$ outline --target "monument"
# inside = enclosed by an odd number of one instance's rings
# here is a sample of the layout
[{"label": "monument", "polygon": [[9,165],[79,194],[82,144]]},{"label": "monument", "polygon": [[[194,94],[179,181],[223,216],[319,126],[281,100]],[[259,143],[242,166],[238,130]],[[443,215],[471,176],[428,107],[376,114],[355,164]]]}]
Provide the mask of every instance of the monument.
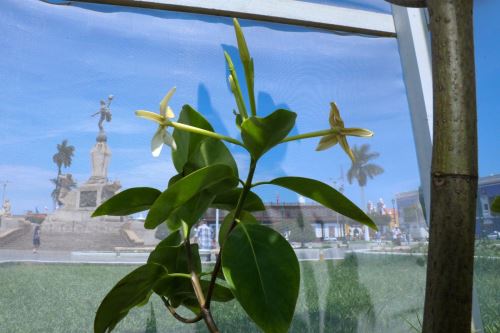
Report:
[{"label": "monument", "polygon": [[[90,222],[124,222],[125,217],[108,217],[90,218],[93,211],[102,203],[114,195],[122,187],[119,181],[110,182],[108,178],[108,169],[112,154],[107,142],[107,136],[103,126],[105,121],[110,122],[112,116],[110,106],[113,96],[109,95],[107,103],[101,99],[100,106],[100,110],[91,116],[93,117],[99,115],[98,127],[99,129],[95,144],[90,151],[91,169],[91,175],[89,179],[80,186],[69,191],[60,191],[59,200],[62,204],[54,213],[49,215],[44,223],[44,230],[48,227],[57,228],[53,223],[64,222],[70,222],[74,225],[76,222],[79,227],[83,227],[81,223],[86,223],[85,230],[90,227]],[[59,181],[63,183],[65,181],[72,182],[71,175],[61,175]],[[99,226],[99,229],[108,228],[104,226]],[[58,228],[65,228],[59,224]]]}]

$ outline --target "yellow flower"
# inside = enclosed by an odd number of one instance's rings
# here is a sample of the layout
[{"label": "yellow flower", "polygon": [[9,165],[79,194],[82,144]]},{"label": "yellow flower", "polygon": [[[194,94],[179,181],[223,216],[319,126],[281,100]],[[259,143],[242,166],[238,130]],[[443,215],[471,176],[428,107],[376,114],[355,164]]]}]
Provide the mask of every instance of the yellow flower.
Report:
[{"label": "yellow flower", "polygon": [[332,130],[333,134],[328,134],[322,137],[316,149],[318,151],[325,150],[339,143],[342,148],[351,159],[353,161],[355,160],[354,155],[347,141],[346,136],[370,137],[373,136],[373,132],[369,130],[360,128],[344,128],[344,122],[340,116],[339,110],[334,102],[329,105],[331,105],[331,109],[329,119],[330,126]]},{"label": "yellow flower", "polygon": [[144,110],[140,110],[136,111],[136,115],[143,118],[157,122],[159,125],[152,139],[151,144],[151,149],[153,157],[157,157],[160,155],[163,145],[165,144],[169,146],[175,150],[176,146],[175,142],[171,134],[167,130],[168,125],[169,127],[170,119],[175,117],[173,110],[168,105],[168,103],[177,88],[173,87],[166,95],[162,100],[160,104],[160,112],[159,114],[149,111]]}]

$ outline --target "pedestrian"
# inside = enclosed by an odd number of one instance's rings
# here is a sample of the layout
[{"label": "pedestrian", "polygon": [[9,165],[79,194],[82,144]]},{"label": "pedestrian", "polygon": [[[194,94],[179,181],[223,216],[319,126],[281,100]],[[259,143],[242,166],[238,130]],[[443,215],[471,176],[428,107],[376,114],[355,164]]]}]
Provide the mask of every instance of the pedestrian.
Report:
[{"label": "pedestrian", "polygon": [[381,235],[380,231],[378,231],[375,233],[375,237],[378,245],[379,244],[380,246],[381,242]]},{"label": "pedestrian", "polygon": [[40,225],[36,225],[34,229],[33,238],[33,253],[37,253],[41,243],[40,236],[41,238],[41,229]]},{"label": "pedestrian", "polygon": [[206,220],[202,220],[199,226],[196,231],[196,238],[198,245],[200,249],[210,249],[212,248],[213,240],[212,230],[207,224]]}]

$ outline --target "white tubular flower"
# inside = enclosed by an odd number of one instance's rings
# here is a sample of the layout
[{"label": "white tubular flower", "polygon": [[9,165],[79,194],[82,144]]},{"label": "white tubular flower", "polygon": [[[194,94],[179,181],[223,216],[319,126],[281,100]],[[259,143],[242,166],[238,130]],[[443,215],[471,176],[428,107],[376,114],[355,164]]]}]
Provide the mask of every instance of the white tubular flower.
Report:
[{"label": "white tubular flower", "polygon": [[176,89],[175,87],[170,90],[162,100],[160,104],[160,110],[159,114],[150,111],[144,110],[137,110],[136,113],[137,116],[156,122],[159,126],[154,135],[151,142],[151,151],[153,156],[157,158],[160,154],[163,146],[165,144],[169,146],[175,150],[176,146],[175,142],[171,134],[167,130],[170,123],[170,119],[175,117],[173,110],[168,105],[169,101],[174,93]]}]

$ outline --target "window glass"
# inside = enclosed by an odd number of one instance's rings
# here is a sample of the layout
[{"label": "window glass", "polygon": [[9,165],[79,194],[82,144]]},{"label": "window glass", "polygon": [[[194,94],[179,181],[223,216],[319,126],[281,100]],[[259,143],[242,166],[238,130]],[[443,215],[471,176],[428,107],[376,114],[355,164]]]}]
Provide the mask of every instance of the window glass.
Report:
[{"label": "window glass", "polygon": [[479,178],[476,219],[476,255],[474,271],[475,276],[476,318],[482,321],[477,323],[482,325],[485,332],[495,332],[500,330],[500,322],[499,318],[500,306],[497,300],[500,299],[500,293],[497,287],[499,283],[500,269],[499,259],[500,253],[500,214],[493,211],[491,205],[494,199],[500,195],[500,184],[498,148],[498,124],[500,117],[498,111],[498,96],[496,87],[500,85],[500,80],[496,74],[500,69],[497,59],[500,55],[500,50],[493,40],[500,30],[500,24],[493,14],[500,6],[497,2],[493,1],[474,2],[474,23],[475,53],[477,92],[478,122]]},{"label": "window glass", "polygon": [[[0,77],[4,78],[0,92],[0,144],[2,155],[0,170],[4,208],[0,232],[0,295],[1,332],[91,332],[93,317],[102,298],[121,277],[146,261],[149,250],[168,232],[163,228],[150,232],[143,229],[144,214],[121,218],[88,220],[88,211],[117,191],[136,186],[149,186],[164,189],[168,178],[176,174],[167,147],[158,158],[152,158],[149,144],[157,125],[133,115],[138,108],[158,112],[158,104],[170,87],[178,88],[169,104],[177,116],[185,103],[202,112],[220,134],[237,136],[232,113],[236,106],[229,89],[223,50],[237,60],[236,42],[230,18],[226,18],[109,6],[87,5],[55,6],[39,1],[4,0],[0,6]],[[317,139],[296,141],[273,149],[258,167],[255,182],[286,175],[316,178],[334,187],[371,214],[381,232],[377,234],[302,197],[276,187],[263,186],[256,191],[266,203],[266,211],[256,214],[259,221],[278,230],[295,248],[301,263],[302,283],[291,332],[406,332],[419,325],[423,306],[425,262],[420,254],[408,255],[410,246],[425,249],[426,228],[419,202],[417,165],[396,39],[371,38],[297,27],[241,20],[255,66],[255,87],[258,113],[264,116],[281,107],[298,113],[297,125],[291,134],[327,129],[330,102],[336,101],[347,127],[367,127],[375,132],[373,139],[349,139],[350,144],[373,156],[370,161],[385,170],[362,184],[355,178],[349,179],[351,162],[339,147],[316,153]],[[189,332],[204,331],[203,324],[183,326],[169,315],[158,298],[152,296],[151,305],[136,309],[116,327],[117,332],[145,331],[148,323],[161,331]],[[257,332],[237,302],[214,306],[215,318],[224,332]],[[232,145],[242,176],[248,171],[249,157]],[[208,211],[206,217],[213,232],[225,212]],[[74,146],[70,164],[53,157],[60,150],[69,151]],[[50,197],[56,188],[53,179],[60,179],[59,204]],[[305,220],[304,228],[298,227],[298,219]],[[237,64],[239,77],[243,78],[241,67]]]}]

